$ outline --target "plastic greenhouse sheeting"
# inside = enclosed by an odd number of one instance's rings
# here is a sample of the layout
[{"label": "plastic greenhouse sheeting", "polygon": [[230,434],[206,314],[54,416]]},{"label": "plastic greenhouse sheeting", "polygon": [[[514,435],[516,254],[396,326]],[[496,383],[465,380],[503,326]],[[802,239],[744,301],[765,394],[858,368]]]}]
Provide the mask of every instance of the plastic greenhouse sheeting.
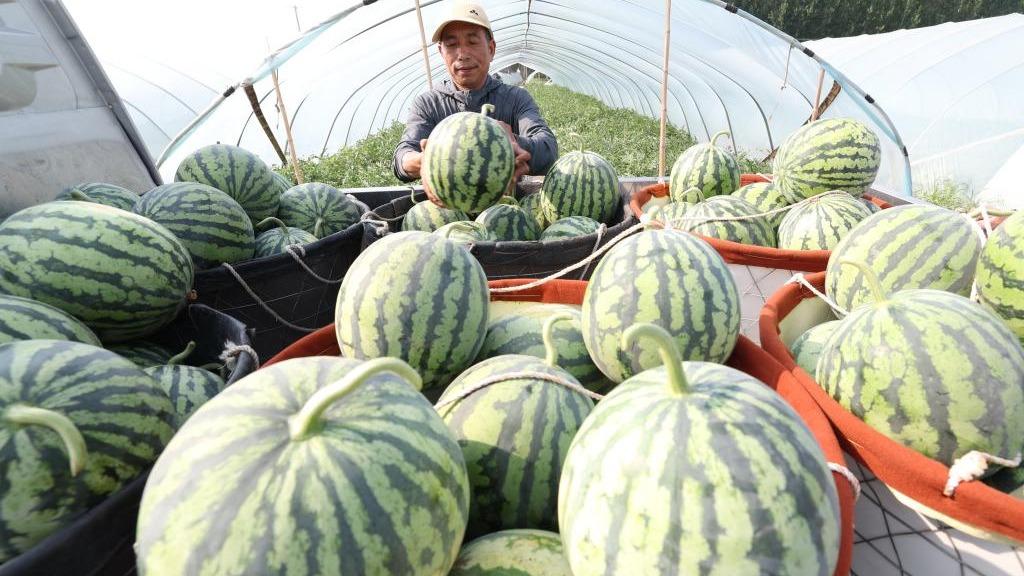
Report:
[{"label": "plastic greenhouse sheeting", "polygon": [[[70,9],[127,102],[166,178],[170,177],[184,153],[216,141],[244,146],[273,163],[280,163],[251,109],[240,87],[250,82],[283,146],[270,70],[277,69],[299,156],[331,153],[404,118],[412,99],[427,87],[414,1],[383,0],[370,3],[286,2],[260,2],[258,11],[240,0],[209,2],[190,0],[157,3],[121,0],[103,2],[103,12],[117,13],[118,26],[114,29],[89,0],[67,0]],[[718,0],[674,0],[670,55],[668,119],[703,142],[720,129],[730,130],[735,148],[761,158],[809,118],[823,69],[822,96],[839,90],[822,117],[855,117],[871,125],[883,143],[883,163],[875,188],[897,195],[910,195],[910,175],[899,134],[880,108],[841,73],[788,36]],[[556,84],[650,116],[659,116],[665,2],[644,0],[521,0],[484,2],[498,43],[492,72],[517,64],[545,74]],[[424,0],[420,5],[428,37],[452,0]],[[427,48],[435,83],[447,75],[436,47]],[[177,140],[187,117],[199,120]]]},{"label": "plastic greenhouse sheeting", "polygon": [[891,117],[908,147],[915,185],[925,188],[946,180],[965,185],[986,201],[1024,210],[1024,98],[1024,14],[1012,15],[875,35],[814,41],[806,44],[827,59],[878,100]]}]

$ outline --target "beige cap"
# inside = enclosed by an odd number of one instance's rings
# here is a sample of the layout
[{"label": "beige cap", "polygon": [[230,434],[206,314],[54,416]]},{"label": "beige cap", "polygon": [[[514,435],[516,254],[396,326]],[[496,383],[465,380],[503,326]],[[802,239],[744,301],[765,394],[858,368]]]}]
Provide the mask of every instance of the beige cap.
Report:
[{"label": "beige cap", "polygon": [[464,22],[481,26],[490,31],[491,25],[488,17],[483,9],[480,5],[457,0],[451,4],[451,8],[445,18],[436,28],[432,38],[432,42],[439,42],[444,28],[449,24],[453,22]]}]

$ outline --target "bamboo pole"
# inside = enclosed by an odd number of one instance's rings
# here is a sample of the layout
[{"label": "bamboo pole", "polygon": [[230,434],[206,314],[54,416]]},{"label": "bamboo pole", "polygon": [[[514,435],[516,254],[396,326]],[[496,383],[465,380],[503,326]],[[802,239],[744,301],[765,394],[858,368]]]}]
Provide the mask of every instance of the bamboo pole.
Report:
[{"label": "bamboo pole", "polygon": [[295,179],[297,184],[301,184],[305,183],[303,174],[297,158],[296,149],[290,123],[280,87],[278,74],[275,68],[271,74],[276,95],[278,107],[280,111],[285,129],[288,143],[288,149],[290,156]]},{"label": "bamboo pole", "polygon": [[667,89],[670,51],[671,11],[672,0],[666,0],[664,39],[664,59],[661,92],[661,112],[659,146],[659,182],[663,183],[665,176],[666,150],[667,99]]},{"label": "bamboo pole", "polygon": [[821,100],[822,91],[825,72],[824,68],[820,68],[816,94],[811,119],[812,122],[817,120],[819,115],[819,108]]},{"label": "bamboo pole", "polygon": [[426,73],[428,86],[429,90],[433,88],[432,79],[432,73],[429,59],[428,46],[426,42],[424,25],[421,10],[420,0],[415,0],[416,13],[421,37],[421,46],[424,59]]}]

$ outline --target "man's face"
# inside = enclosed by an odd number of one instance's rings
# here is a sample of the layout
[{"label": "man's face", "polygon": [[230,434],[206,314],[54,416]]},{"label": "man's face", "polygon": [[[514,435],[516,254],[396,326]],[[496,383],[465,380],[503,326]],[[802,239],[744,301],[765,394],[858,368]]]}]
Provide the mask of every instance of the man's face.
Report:
[{"label": "man's face", "polygon": [[491,61],[495,53],[495,42],[488,39],[486,31],[482,26],[461,22],[454,22],[445,27],[442,33],[439,49],[451,77],[459,90],[471,90],[481,88],[485,83]]}]

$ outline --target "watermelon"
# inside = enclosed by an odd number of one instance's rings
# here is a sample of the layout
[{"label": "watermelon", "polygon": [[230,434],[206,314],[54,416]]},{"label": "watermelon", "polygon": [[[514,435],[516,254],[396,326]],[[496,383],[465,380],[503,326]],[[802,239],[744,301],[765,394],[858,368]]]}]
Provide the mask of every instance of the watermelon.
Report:
[{"label": "watermelon", "polygon": [[429,137],[429,143],[423,154],[421,175],[424,183],[446,207],[471,214],[477,214],[496,203],[508,190],[513,181],[515,162],[512,144],[506,131],[499,123],[488,116],[494,109],[492,105],[486,103],[482,108],[482,113],[460,112],[446,117],[434,127]]},{"label": "watermelon", "polygon": [[[451,383],[437,403],[437,410],[462,449],[468,471],[471,493],[467,537],[474,537],[504,529],[521,528],[557,529],[557,493],[563,458],[573,437],[594,405],[589,397],[555,381],[581,387],[572,375],[557,367],[553,350],[549,349],[550,357],[546,360],[520,355],[503,355],[490,358],[469,368]],[[557,318],[548,320],[549,327]]]},{"label": "watermelon", "polygon": [[608,378],[617,383],[660,363],[658,351],[654,346],[637,344],[624,351],[619,344],[625,330],[637,323],[654,322],[671,331],[686,359],[722,362],[729,357],[738,339],[740,324],[739,296],[734,280],[721,256],[704,241],[687,233],[668,229],[644,231],[620,242],[606,254],[596,267],[585,293],[582,310],[582,330],[586,347],[595,363]]},{"label": "watermelon", "polygon": [[124,187],[105,183],[82,183],[67,188],[55,197],[55,200],[73,200],[93,202],[102,204],[125,210],[131,211],[139,198],[138,194]]},{"label": "watermelon", "polygon": [[1024,212],[1016,212],[1001,223],[989,237],[978,262],[976,279],[980,300],[1004,320],[1020,340],[1024,344],[1024,252]]},{"label": "watermelon", "polygon": [[648,336],[657,343],[665,365],[639,374],[622,383],[598,404],[574,438],[564,465],[559,491],[559,526],[572,573],[578,576],[599,574],[773,574],[831,576],[837,564],[840,540],[838,495],[824,455],[798,415],[783,398],[752,377],[720,364],[683,361],[674,337],[655,325],[639,324],[626,331],[623,345],[630,345],[637,336]]},{"label": "watermelon", "polygon": [[535,219],[519,207],[517,203],[510,198],[506,198],[507,203],[500,203],[490,207],[479,214],[475,221],[481,224],[499,241],[531,241],[539,239],[541,231],[536,225]]},{"label": "watermelon", "polygon": [[149,468],[173,434],[173,410],[167,397],[158,384],[131,363],[106,350],[84,343],[56,340],[27,340],[0,344],[0,564],[26,550],[65,525]]},{"label": "watermelon", "polygon": [[375,242],[360,254],[346,274],[338,292],[335,316],[336,333],[342,355],[350,358],[369,359],[384,356],[400,357],[414,367],[423,378],[425,389],[444,387],[470,364],[480,349],[486,333],[489,295],[486,276],[479,262],[461,246],[430,233],[410,231],[391,234]]},{"label": "watermelon", "polygon": [[290,188],[281,195],[278,211],[278,218],[288,226],[300,228],[319,239],[346,229],[357,222],[366,210],[366,206],[339,190],[327,184],[314,182],[301,184]]},{"label": "watermelon", "polygon": [[519,200],[519,205],[524,211],[533,216],[538,228],[543,231],[547,227],[549,223],[544,213],[542,202],[543,198],[539,191],[525,196]]},{"label": "watermelon", "polygon": [[295,184],[291,176],[287,176],[279,172],[274,171],[272,176],[279,186],[281,191],[285,191],[294,186]]},{"label": "watermelon", "polygon": [[57,308],[31,299],[0,294],[0,344],[19,340],[50,339],[75,341],[96,346],[102,346],[96,335],[86,326],[78,320]]},{"label": "watermelon", "polygon": [[[772,182],[757,182],[741,187],[731,195],[741,198],[755,208],[760,213],[766,213],[782,209],[795,203],[801,199],[788,195]],[[788,212],[778,212],[766,217],[772,229],[778,229],[780,222]]]},{"label": "watermelon", "polygon": [[198,409],[176,434],[152,470],[140,503],[137,543],[139,573],[149,575],[266,574],[445,575],[455,561],[467,523],[469,488],[461,451],[428,401],[418,391],[419,377],[408,365],[391,357],[364,362],[338,357],[311,357],[288,360],[247,375]]},{"label": "watermelon", "polygon": [[539,239],[545,241],[557,240],[585,236],[596,233],[602,224],[585,216],[570,216],[559,219],[544,230]]},{"label": "watermelon", "polygon": [[816,120],[803,126],[791,134],[778,149],[773,165],[774,182],[786,193],[797,198],[808,198],[833,190],[843,190],[857,197],[861,196],[874,181],[879,169],[882,155],[878,138],[870,128],[861,122],[850,118]]},{"label": "watermelon", "polygon": [[815,196],[795,205],[787,212],[778,227],[778,248],[788,250],[831,250],[851,230],[872,213],[857,199],[842,191]]},{"label": "watermelon", "polygon": [[730,194],[740,187],[740,171],[735,157],[727,151],[714,145],[720,137],[729,135],[729,131],[720,131],[714,135],[709,143],[693,145],[681,154],[674,163],[670,171],[669,192],[672,201],[695,203],[701,200],[689,190],[694,187],[700,190],[703,198]]},{"label": "watermelon", "polygon": [[434,235],[444,238],[456,243],[470,245],[481,242],[492,242],[497,239],[494,235],[484,224],[473,221],[457,221],[442,226],[433,232]]},{"label": "watermelon", "polygon": [[269,225],[273,227],[258,234],[255,239],[255,258],[261,258],[284,253],[289,245],[301,245],[316,242],[317,238],[310,233],[299,228],[286,226],[279,218],[270,217],[263,220],[256,226],[258,230]]},{"label": "watermelon", "polygon": [[135,341],[135,342],[112,345],[107,347],[107,349],[127,359],[140,368],[146,368],[166,364],[173,357],[175,353],[161,345],[145,341]]},{"label": "watermelon", "polygon": [[940,290],[910,289],[889,294],[867,264],[844,259],[842,264],[860,268],[875,300],[852,311],[826,342],[816,367],[816,381],[843,407],[885,436],[947,465],[972,450],[1012,458],[1024,452],[1024,349],[1006,325],[989,311],[965,297]]},{"label": "watermelon", "polygon": [[571,216],[584,216],[601,223],[610,223],[621,200],[618,176],[613,166],[599,154],[589,151],[584,151],[581,146],[579,150],[570,152],[561,156],[545,175],[540,192],[541,209],[547,221],[552,222]]},{"label": "watermelon", "polygon": [[689,211],[697,204],[693,204],[686,202],[671,202],[657,207],[650,214],[651,220],[660,222],[663,226],[681,230],[685,230],[690,221]]},{"label": "watermelon", "polygon": [[853,229],[834,247],[826,269],[826,286],[828,295],[843,309],[850,310],[861,304],[871,301],[870,293],[862,273],[857,268],[840,266],[839,262],[844,259],[868,262],[879,277],[882,287],[887,293],[910,288],[931,288],[948,291],[966,296],[970,294],[977,262],[981,252],[981,244],[975,224],[960,214],[937,206],[912,204],[894,207],[869,216]]},{"label": "watermelon", "polygon": [[429,201],[422,201],[415,204],[408,210],[403,218],[401,230],[406,231],[417,231],[432,232],[447,224],[460,221],[468,221],[472,219],[464,212],[440,207]]},{"label": "watermelon", "polygon": [[252,259],[254,252],[254,233],[252,224],[241,205],[222,191],[207,185],[188,182],[175,182],[154,188],[142,196],[135,206],[134,212],[162,225],[173,233],[189,251],[196,269],[205,269],[218,266],[224,262],[232,263]]},{"label": "watermelon", "polygon": [[184,306],[192,285],[194,270],[188,251],[169,230],[147,218],[119,209],[99,204],[69,201],[55,201],[23,209],[0,224],[0,292],[30,298],[56,307],[83,321],[105,343],[131,340],[153,332],[174,318]]},{"label": "watermelon", "polygon": [[546,320],[554,315],[563,316],[566,320],[553,325],[551,336],[552,344],[557,352],[557,365],[571,374],[586,388],[598,393],[603,393],[610,389],[614,384],[608,380],[591,359],[583,339],[581,313],[578,309],[559,305],[555,306],[543,304],[532,306],[492,320],[487,329],[486,337],[476,358],[476,362],[502,355],[524,355],[547,359],[549,346],[543,341],[543,329]]},{"label": "watermelon", "polygon": [[280,195],[287,189],[283,180],[256,155],[240,147],[222,144],[215,144],[200,148],[182,160],[175,173],[175,182],[195,182],[208,185],[227,193],[243,207],[252,222],[258,222],[277,213]]},{"label": "watermelon", "polygon": [[684,223],[678,228],[703,236],[745,244],[769,247],[775,247],[776,242],[775,232],[768,218],[760,215],[760,211],[741,198],[735,196],[725,195],[713,197],[686,210]]},{"label": "watermelon", "polygon": [[148,367],[142,370],[162,385],[176,411],[175,423],[178,427],[188,419],[197,408],[223,390],[225,383],[219,376],[201,368],[182,364],[195,348],[195,341],[190,341],[183,352],[169,359],[165,365]]},{"label": "watermelon", "polygon": [[794,341],[790,348],[795,361],[804,371],[811,375],[815,374],[817,362],[829,337],[838,329],[841,323],[838,319],[819,324],[807,330]]},{"label": "watermelon", "polygon": [[477,538],[463,547],[449,576],[573,576],[564,554],[561,538],[558,533],[531,529],[513,529],[498,532]]}]

